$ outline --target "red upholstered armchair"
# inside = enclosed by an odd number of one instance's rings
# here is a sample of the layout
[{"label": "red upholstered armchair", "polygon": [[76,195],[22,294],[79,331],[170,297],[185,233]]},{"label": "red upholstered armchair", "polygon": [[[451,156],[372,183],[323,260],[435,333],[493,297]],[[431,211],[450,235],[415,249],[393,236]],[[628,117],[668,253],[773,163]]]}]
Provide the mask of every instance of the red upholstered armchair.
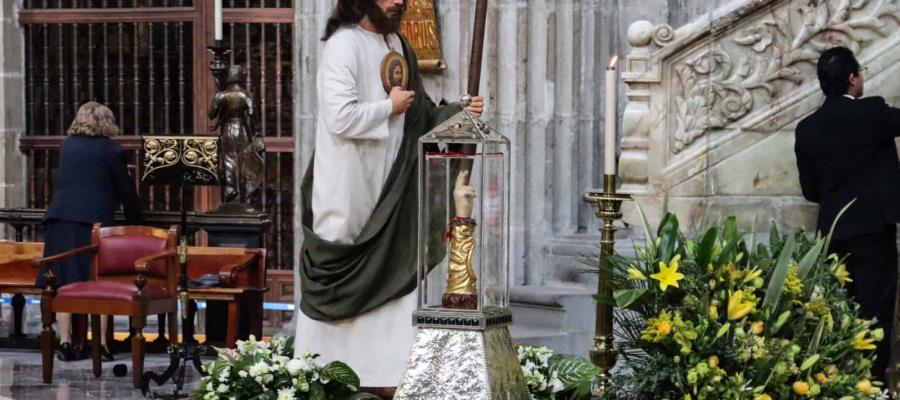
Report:
[{"label": "red upholstered armchair", "polygon": [[144,351],[144,339],[142,333],[148,315],[167,314],[170,329],[169,341],[174,344],[177,337],[177,290],[176,245],[177,227],[167,230],[140,226],[101,227],[96,223],[93,228],[91,245],[51,257],[35,260],[32,265],[39,266],[84,253],[92,253],[92,280],[70,284],[57,288],[52,271],[47,272],[47,287],[42,293],[41,308],[43,328],[41,342],[44,383],[52,382],[54,335],[52,325],[58,312],[91,315],[93,372],[98,378],[101,373],[100,315],[126,315],[131,317],[133,331],[131,336],[133,381],[135,387],[140,388],[143,373]]}]

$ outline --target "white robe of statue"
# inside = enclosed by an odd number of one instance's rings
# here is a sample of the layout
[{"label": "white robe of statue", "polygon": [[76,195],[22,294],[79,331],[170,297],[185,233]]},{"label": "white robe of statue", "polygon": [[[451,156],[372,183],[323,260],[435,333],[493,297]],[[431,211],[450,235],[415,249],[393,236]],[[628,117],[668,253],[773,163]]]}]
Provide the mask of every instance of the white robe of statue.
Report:
[{"label": "white robe of statue", "polygon": [[[390,50],[383,36],[356,26],[339,29],[324,45],[317,77],[318,111],[312,195],[313,229],[322,239],[350,244],[358,236],[371,215],[402,142],[405,115],[392,115],[392,104],[382,85],[380,70],[382,60]],[[360,375],[362,387],[397,387],[414,339],[415,332],[410,319],[416,305],[415,292],[360,316],[339,321],[327,322],[312,320],[298,310],[295,344],[295,353],[320,353],[322,364],[335,360],[344,361]],[[392,48],[402,53],[401,40],[395,35],[389,35]]]}]

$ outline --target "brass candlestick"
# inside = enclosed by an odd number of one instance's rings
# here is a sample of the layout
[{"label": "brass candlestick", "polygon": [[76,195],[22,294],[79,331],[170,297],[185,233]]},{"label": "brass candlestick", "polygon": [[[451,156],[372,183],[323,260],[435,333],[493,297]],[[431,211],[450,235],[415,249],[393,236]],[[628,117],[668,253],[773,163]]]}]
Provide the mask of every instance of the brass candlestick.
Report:
[{"label": "brass candlestick", "polygon": [[615,237],[614,221],[622,217],[621,208],[623,201],[632,199],[628,194],[616,194],[616,175],[604,175],[604,187],[602,192],[590,192],[583,198],[590,203],[597,203],[598,207],[596,216],[603,221],[600,244],[601,248],[598,285],[598,301],[596,305],[596,319],[594,345],[590,352],[590,358],[593,364],[599,368],[592,394],[594,398],[601,398],[607,389],[610,373],[616,361],[616,355],[613,346],[614,342],[613,327],[613,307],[608,303],[600,300],[611,298],[609,258],[614,253]]}]

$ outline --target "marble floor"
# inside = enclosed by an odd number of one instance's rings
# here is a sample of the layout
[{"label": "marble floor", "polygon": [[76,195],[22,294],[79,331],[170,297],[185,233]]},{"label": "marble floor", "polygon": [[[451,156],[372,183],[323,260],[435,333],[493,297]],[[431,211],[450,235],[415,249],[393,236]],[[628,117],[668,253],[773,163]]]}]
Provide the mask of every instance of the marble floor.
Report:
[{"label": "marble floor", "polygon": [[[11,399],[69,400],[86,399],[143,399],[141,392],[132,387],[131,374],[131,357],[129,353],[119,353],[115,355],[116,361],[103,363],[102,378],[95,378],[92,373],[90,359],[71,362],[54,361],[54,378],[52,384],[43,384],[41,376],[41,359],[39,350],[22,350],[0,349],[0,400]],[[162,372],[168,364],[168,356],[164,354],[148,354],[145,363],[145,371],[155,371]],[[188,390],[195,388],[200,378],[198,373],[192,369],[187,372]],[[124,377],[115,377],[112,372],[113,366],[120,363],[127,365],[129,374]],[[151,390],[161,394],[172,393],[173,386],[167,383],[163,386],[151,385]]]}]

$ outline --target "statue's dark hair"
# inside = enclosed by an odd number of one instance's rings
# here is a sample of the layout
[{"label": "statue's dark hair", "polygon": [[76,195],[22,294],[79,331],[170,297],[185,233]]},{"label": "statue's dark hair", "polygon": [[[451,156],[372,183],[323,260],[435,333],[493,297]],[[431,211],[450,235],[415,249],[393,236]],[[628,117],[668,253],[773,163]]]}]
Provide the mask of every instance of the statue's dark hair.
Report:
[{"label": "statue's dark hair", "polygon": [[858,75],[860,71],[860,66],[852,51],[845,47],[834,47],[823,52],[820,57],[817,64],[817,73],[820,86],[826,96],[840,96],[848,93],[849,87],[849,77],[854,74]]},{"label": "statue's dark hair", "polygon": [[230,85],[235,83],[242,84],[246,79],[246,71],[242,65],[231,65],[228,71],[226,78],[226,84]]},{"label": "statue's dark hair", "polygon": [[375,5],[373,0],[338,0],[327,22],[325,32],[321,40],[326,41],[342,26],[359,23],[366,14],[367,8]]}]

